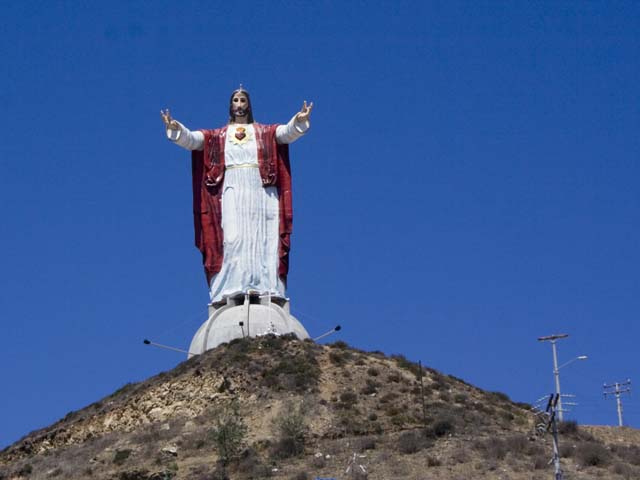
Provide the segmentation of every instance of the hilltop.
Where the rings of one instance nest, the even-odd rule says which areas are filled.
[[[289,337],[266,336],[255,339],[239,339],[186,361],[176,367],[137,384],[128,384],[109,396],[67,416],[47,428],[35,431],[0,452],[0,480],[61,478],[70,479],[141,480],[184,479],[188,480],[257,479],[311,480],[317,476],[340,479],[531,479],[552,478],[550,437],[535,433],[536,418],[529,405],[512,402],[505,393],[484,391],[456,378],[408,361],[402,356],[356,350],[341,342],[325,346]],[[561,425],[561,450],[566,478],[577,479],[605,478],[612,479],[640,478],[640,431],[580,426],[569,423]],[[344,471],[354,456],[356,461],[348,475]]]

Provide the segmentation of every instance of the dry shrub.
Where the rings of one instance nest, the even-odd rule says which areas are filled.
[[[510,399],[508,395],[502,392],[496,391],[488,393],[495,399],[502,402],[510,402]]]
[[[621,463],[616,463],[613,467],[613,472],[621,476],[626,479],[638,478],[635,475],[634,469],[628,465]]]
[[[576,447],[576,458],[582,466],[603,466],[609,463],[610,459],[610,452],[602,445],[598,443],[588,442],[583,442]]]
[[[432,446],[434,443],[427,438],[422,431],[405,431],[398,438],[398,450],[404,454],[412,454],[424,449]]]
[[[321,455],[319,456],[314,456],[311,462],[311,465],[316,469],[321,469],[325,467],[326,465],[325,457]]]
[[[571,444],[563,443],[561,443],[559,447],[559,454],[561,458],[570,458],[574,456],[575,452],[575,445]]]
[[[149,478],[149,474],[148,470],[142,469],[133,469],[135,470],[121,472],[118,476],[118,480],[146,480]],[[168,477],[171,478],[173,477]]]
[[[568,420],[570,421],[565,421],[559,422],[557,426],[558,432],[562,435],[576,435],[578,432],[578,426],[577,422],[573,420]]]
[[[377,393],[378,389],[381,385],[379,383],[370,379],[366,379],[366,383],[364,387],[362,388],[360,392],[365,395],[370,395],[376,393]]]
[[[372,450],[376,448],[376,440],[372,437],[366,437],[361,439],[360,439],[357,444],[358,448],[359,451]]]
[[[469,453],[466,448],[462,447],[458,447],[453,453],[452,451],[451,460],[453,464],[458,464],[465,463],[469,462],[471,458]]]
[[[536,470],[544,469],[548,467],[549,463],[549,458],[543,454],[541,452],[540,454],[536,454],[533,458],[533,468]]]
[[[311,477],[310,476],[307,472],[299,472],[291,477],[290,476],[290,480],[310,480]]]
[[[504,459],[509,450],[507,442],[499,438],[476,441],[473,446],[477,450],[483,455],[485,459],[495,461]]]
[[[267,478],[272,476],[272,471],[268,466],[264,464],[257,452],[253,448],[249,448],[243,451],[237,465],[238,472],[242,474],[245,478],[258,480],[259,479]]]
[[[357,403],[358,399],[357,394],[351,391],[347,391],[340,394],[339,399],[340,397],[340,404],[337,405],[342,408],[349,409],[353,407]]]
[[[346,354],[346,352],[338,351],[331,351],[329,354],[329,358],[331,362],[335,365],[340,366],[344,365],[347,362],[348,358]]]
[[[387,377],[388,382],[397,383],[399,383],[400,382],[402,378],[399,374],[394,372],[394,373],[389,374]]]
[[[636,445],[630,445],[626,446],[613,446],[612,451],[622,460],[633,465],[640,466],[640,447]]]
[[[432,426],[432,430],[433,434],[437,437],[442,437],[446,435],[454,432],[455,429],[454,420],[448,417],[442,417],[444,418],[437,419]]]

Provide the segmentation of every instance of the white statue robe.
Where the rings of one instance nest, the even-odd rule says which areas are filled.
[[[210,298],[212,303],[220,302],[227,297],[252,291],[264,295],[286,297],[285,286],[278,274],[279,208],[278,190],[275,186],[264,187],[260,176],[254,128],[252,124],[230,124],[227,131],[225,147],[225,172],[222,195],[223,260],[221,270],[212,277],[210,284]],[[168,138],[188,150],[203,150],[204,134],[199,131],[190,131],[180,123],[180,130],[167,129]],[[309,122],[299,123],[293,117],[287,125],[279,125],[276,130],[276,141],[281,144],[291,143],[308,131]],[[235,137],[236,128],[245,128],[246,138],[241,141]]]

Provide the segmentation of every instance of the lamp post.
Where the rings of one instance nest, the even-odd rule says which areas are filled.
[[[588,357],[584,355],[579,356],[559,366],[558,365],[558,360],[556,342],[558,340],[568,337],[568,334],[556,334],[548,336],[540,337],[539,336],[538,341],[548,341],[552,344],[553,362],[554,367],[553,372],[555,381],[556,393],[558,396],[558,401],[557,410],[560,421],[563,421],[563,417],[562,400],[560,384],[559,371],[562,368],[578,360],[586,360]]]

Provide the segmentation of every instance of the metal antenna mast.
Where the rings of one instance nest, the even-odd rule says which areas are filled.
[[[557,410],[558,416],[560,421],[563,421],[563,415],[561,395],[559,375],[558,360],[557,354],[556,341],[559,339],[567,338],[569,334],[554,334],[554,335],[539,337],[537,341],[548,341],[552,344],[553,360],[554,369],[553,371],[555,380],[556,394],[558,395],[557,404]]]
[[[623,411],[621,399],[621,393],[630,393],[631,389],[630,386],[631,382],[628,378],[624,383],[616,382],[610,385],[604,384],[603,386],[605,399],[609,395],[615,395],[617,405],[618,423],[619,427],[623,426],[623,420],[622,413]]]
[[[553,456],[549,463],[553,463],[554,467],[554,480],[563,480],[563,472],[561,468],[559,448],[557,420],[558,406],[560,395],[551,393],[548,398],[546,409],[542,410],[537,407],[533,407],[536,412],[536,434],[543,435],[548,432],[552,433],[553,443]],[[542,397],[537,403],[543,401],[546,397]]]

